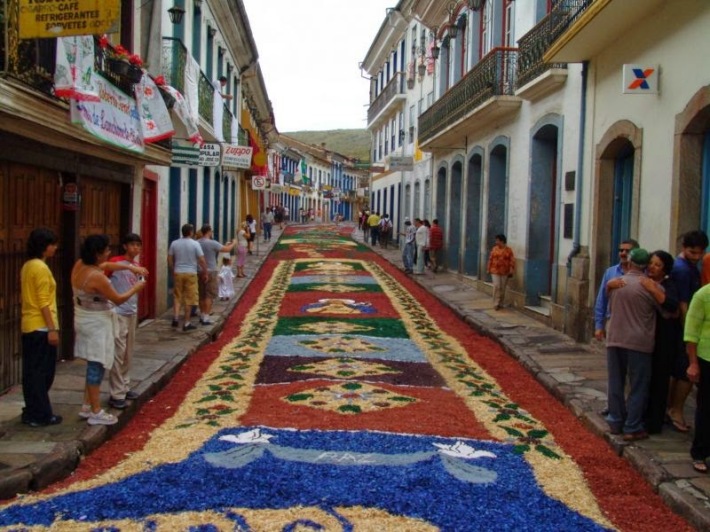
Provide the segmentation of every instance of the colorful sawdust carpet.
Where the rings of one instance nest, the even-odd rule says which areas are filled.
[[[73,479],[49,492],[17,500],[0,510],[0,526],[32,529],[157,530],[598,530],[609,529],[678,530],[688,528],[605,443],[588,432],[493,342],[480,337],[440,303],[390,265],[334,227],[288,229],[230,318],[221,339],[191,358],[174,381],[113,440],[85,460]]]

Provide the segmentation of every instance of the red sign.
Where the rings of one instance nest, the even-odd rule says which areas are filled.
[[[80,203],[80,196],[78,187],[76,183],[68,183],[64,185],[62,197],[62,209],[66,211],[78,211]]]

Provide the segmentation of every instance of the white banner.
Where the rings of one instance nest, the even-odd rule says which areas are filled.
[[[78,100],[93,101],[99,101],[98,90],[94,83],[94,70],[95,52],[94,37],[90,36],[61,37],[57,39],[56,48],[56,61],[54,79],[55,95],[64,98],[74,98]]]
[[[140,83],[135,86],[135,93],[141,116],[144,140],[146,143],[155,142],[172,137],[175,132],[173,126],[168,109],[154,81],[148,74],[144,74]]]
[[[251,168],[253,148],[248,146],[230,145],[224,145],[224,151],[222,155],[222,166],[229,167],[247,169]]]
[[[137,106],[136,101],[115,87],[102,77],[94,73],[92,77],[92,83],[97,87],[100,101],[96,102],[71,100],[71,121],[78,124],[95,136],[109,143],[134,152],[144,152],[144,144],[141,121]]]

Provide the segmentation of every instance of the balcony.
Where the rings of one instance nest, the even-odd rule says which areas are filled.
[[[426,151],[437,148],[445,149],[460,144],[462,138],[477,129],[485,127],[490,121],[515,113],[520,107],[523,100],[513,95],[515,87],[516,65],[518,50],[514,48],[495,48],[478,62],[464,77],[419,117],[419,142],[421,149]]]
[[[397,72],[372,103],[368,110],[368,126],[373,125],[380,116],[385,116],[385,112],[395,101],[405,101],[405,78],[403,72]]]
[[[591,59],[610,46],[628,30],[637,25],[639,21],[658,12],[668,2],[663,0],[559,0],[550,14],[552,17],[550,39],[551,45],[543,59],[548,62],[580,62]]]
[[[545,62],[543,58],[545,53],[549,48],[551,41],[550,33],[551,29],[552,14],[549,14],[518,41],[519,49],[516,82],[516,95],[529,100],[536,100],[552,92],[565,83],[567,76],[567,64]]]
[[[18,0],[0,1],[0,75],[17,81],[41,93],[54,98],[54,75],[56,64],[56,39],[19,39],[18,22],[19,4]],[[110,70],[105,55],[106,51],[96,44],[94,70],[124,92],[132,96],[134,83],[129,79]]]
[[[162,59],[163,75],[167,83],[183,94],[185,93],[185,72],[188,56],[188,50],[179,39],[168,37],[163,37]],[[213,84],[201,70],[198,79],[198,114],[203,123],[215,130],[213,111],[215,90]],[[225,142],[231,142],[231,130],[232,114],[225,102],[223,112],[222,129]]]

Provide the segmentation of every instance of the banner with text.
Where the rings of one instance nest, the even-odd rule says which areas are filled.
[[[144,152],[144,146],[141,121],[136,101],[115,87],[101,76],[92,72],[92,83],[97,89],[100,100],[96,102],[71,100],[71,121],[82,126],[86,130],[95,136],[109,143],[134,152]]]
[[[251,166],[253,148],[248,146],[230,145],[224,145],[224,151],[222,155],[222,165],[226,167],[249,169]]]
[[[19,35],[20,39],[41,38],[53,38],[74,35],[93,35],[118,32],[121,13],[120,0],[19,0]]]
[[[204,143],[199,147],[192,145],[184,145],[173,142],[171,166],[180,167],[215,167],[220,166],[221,148],[219,143]]]

